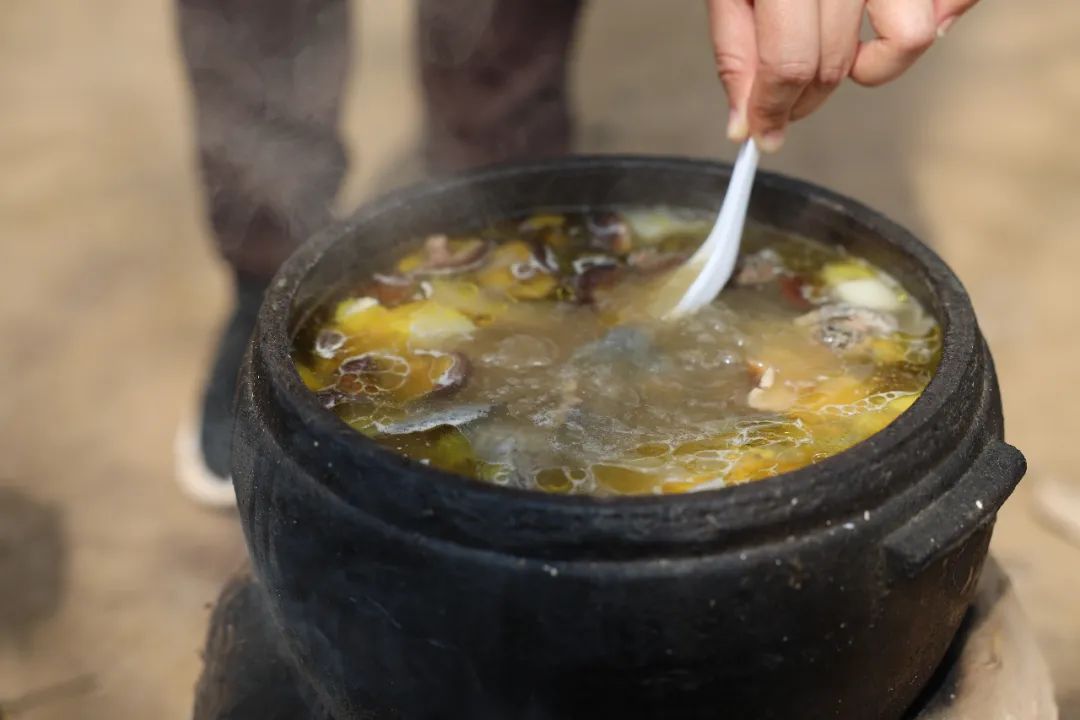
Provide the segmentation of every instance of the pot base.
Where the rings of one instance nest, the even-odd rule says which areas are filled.
[[[976,717],[991,720],[1018,716],[1034,720],[1054,720],[1058,717],[1050,676],[1007,577],[992,559],[984,567],[977,597],[942,666],[915,706],[904,716],[909,720],[953,720]],[[234,577],[222,592],[212,616],[204,656],[204,668],[196,690],[194,720],[267,720],[302,717],[314,720],[352,720],[329,715],[294,671],[286,654],[280,650],[275,628],[265,612],[262,587],[245,570]]]

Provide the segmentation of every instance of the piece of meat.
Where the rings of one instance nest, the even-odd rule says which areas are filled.
[[[779,253],[769,247],[756,252],[745,256],[740,259],[736,269],[733,282],[736,287],[741,287],[759,285],[774,281],[787,272]]]
[[[797,398],[795,391],[785,384],[777,384],[777,374],[775,368],[752,362],[749,366],[752,375],[756,376],[756,387],[750,390],[747,397],[747,405],[754,409],[769,412],[785,412],[793,406]]]
[[[816,338],[830,348],[841,351],[857,346],[870,337],[883,337],[898,331],[898,321],[891,315],[866,308],[856,307],[845,304],[829,304],[821,307],[796,319],[796,324],[811,328]]]

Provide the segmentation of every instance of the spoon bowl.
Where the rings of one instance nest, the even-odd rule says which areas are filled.
[[[737,258],[752,188],[758,165],[760,153],[753,140],[749,140],[741,147],[716,223],[705,241],[684,265],[677,270],[661,288],[654,305],[655,314],[665,319],[675,319],[692,314],[713,301],[730,279]]]

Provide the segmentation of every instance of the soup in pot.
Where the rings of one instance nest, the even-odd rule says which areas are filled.
[[[884,428],[915,401],[931,378],[939,358],[941,329],[915,298],[882,269],[833,247],[761,226],[748,226],[735,276],[715,302],[689,317],[666,321],[656,309],[666,281],[710,231],[712,215],[686,209],[633,207],[611,212],[550,213],[499,222],[479,233],[459,236],[433,235],[381,272],[357,279],[356,288],[322,311],[296,337],[293,354],[302,381],[344,422],[383,446],[425,464],[494,484],[547,492],[601,495],[685,493],[749,482],[800,468],[842,451]]]

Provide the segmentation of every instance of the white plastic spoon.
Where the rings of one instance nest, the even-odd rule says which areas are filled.
[[[691,314],[713,301],[730,279],[738,254],[751,192],[759,158],[759,152],[753,140],[748,140],[739,152],[717,221],[706,240],[686,263],[678,269],[660,292],[658,314],[665,319],[674,319]]]

